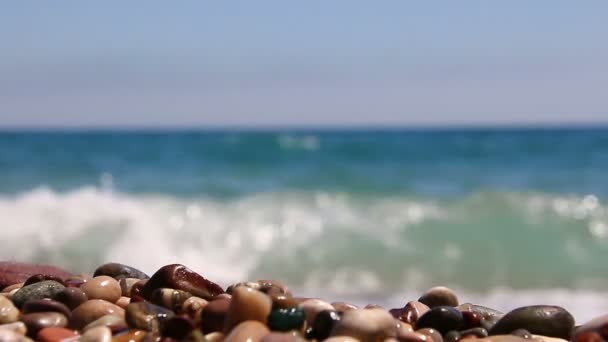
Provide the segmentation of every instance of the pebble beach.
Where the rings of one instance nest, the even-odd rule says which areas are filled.
[[[107,341],[134,341],[283,342],[292,341],[369,342],[382,341],[387,342],[526,341],[602,341],[608,338],[608,314],[576,326],[575,319],[566,309],[552,304],[523,306],[508,312],[501,312],[480,303],[460,303],[457,292],[440,285],[429,289],[417,298],[406,298],[392,307],[384,307],[371,303],[363,307],[329,298],[301,297],[280,280],[248,280],[223,286],[182,264],[170,264],[160,268],[150,276],[134,267],[118,263],[105,263],[88,274],[74,274],[59,267],[9,261],[0,263],[0,341],[82,342]]]

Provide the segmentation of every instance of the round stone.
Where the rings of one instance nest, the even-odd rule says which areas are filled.
[[[242,322],[251,320],[260,322],[266,325],[272,306],[272,301],[269,296],[262,292],[245,286],[239,286],[233,289],[232,297],[225,324],[224,331],[226,333],[230,331],[235,326]]]
[[[327,338],[330,334],[333,329],[336,325],[341,319],[342,313],[332,310],[323,310],[317,314],[313,323],[309,336],[311,338],[319,340],[323,340]]]
[[[28,285],[21,288],[13,294],[12,299],[13,303],[19,308],[21,308],[25,302],[31,300],[49,298],[54,298],[55,295],[65,289],[63,285],[55,281],[51,280],[47,280]]]
[[[174,316],[173,311],[167,309],[144,301],[145,302],[130,303],[125,310],[125,321],[127,322],[128,326],[134,329],[139,329],[149,331],[155,333],[159,333],[165,321]]]
[[[461,312],[450,306],[438,306],[431,309],[420,317],[418,319],[416,323],[416,329],[427,328],[432,328],[437,330],[443,335],[452,330],[460,330],[464,324],[464,320]]]
[[[335,326],[332,330],[331,336],[350,336],[365,342],[381,341],[388,338],[396,336],[397,330],[397,322],[388,312],[382,309],[358,309],[348,311],[343,314],[342,318]]]
[[[125,310],[114,304],[103,300],[95,299],[85,302],[72,311],[72,316],[70,320],[70,327],[79,330],[86,326],[88,324],[106,315],[113,315],[124,318]]]
[[[131,293],[131,289],[134,284],[139,282],[141,280],[137,278],[121,278],[118,280],[121,288],[121,295],[124,296],[129,297]]]
[[[518,308],[511,311],[506,314],[497,322],[492,327],[489,331],[490,335],[508,334],[517,329],[525,329],[534,334],[560,338],[568,340],[571,338],[574,326],[574,319],[570,313],[561,307],[557,306],[539,305]]]
[[[117,279],[126,278],[130,278],[145,279],[150,278],[145,273],[133,267],[118,263],[107,263],[97,268],[94,273],[94,277],[101,276],[108,276]]]
[[[121,297],[122,293],[120,286],[117,280],[113,278],[108,276],[103,275],[95,277],[87,282],[81,286],[81,290],[86,294],[89,299],[100,299],[105,300],[109,302],[114,303]]]
[[[305,316],[304,312],[302,308],[292,308],[290,309],[278,309],[272,310],[268,318],[268,325],[272,331],[281,331],[283,332],[293,330],[299,330],[303,325],[305,320]]]
[[[156,305],[162,306],[168,309],[175,311],[180,308],[185,301],[193,295],[189,293],[184,291],[174,289],[164,288],[159,288],[154,291],[151,296],[150,302]]]
[[[438,286],[430,289],[421,296],[418,301],[426,305],[430,308],[433,308],[439,306],[448,306],[455,307],[459,305],[457,297],[453,290],[446,287]]]
[[[27,326],[27,330],[28,336],[33,337],[37,336],[38,332],[44,328],[51,327],[64,327],[68,325],[68,320],[63,314],[55,312],[42,312],[38,313],[23,314],[20,319]]]
[[[67,306],[71,311],[88,300],[87,296],[81,289],[74,287],[68,287],[57,293],[54,297],[54,301],[55,300],[62,303]]]
[[[114,315],[105,315],[88,324],[81,330],[86,332],[91,329],[101,326],[107,327],[113,330],[128,330],[128,327],[126,323],[124,318]]]
[[[194,321],[195,325],[199,326],[201,322],[201,318],[203,309],[208,305],[208,301],[198,297],[193,296],[185,300],[181,307],[179,311],[182,314],[184,314]]]
[[[431,309],[428,306],[420,302],[416,301],[410,301],[402,308],[389,310],[389,314],[390,313],[397,319],[405,323],[411,324],[415,324],[419,317]]]
[[[265,324],[258,321],[245,321],[240,323],[232,329],[226,337],[224,342],[258,342],[266,335],[270,332]]]
[[[26,325],[22,322],[20,321],[16,321],[18,322],[9,323],[0,325],[0,330],[12,331],[21,335],[25,335],[27,333],[27,329]],[[1,338],[0,341],[2,341]]]
[[[13,304],[10,300],[3,296],[0,296],[0,324],[4,324],[16,322],[19,317],[19,311]]]
[[[27,337],[10,330],[6,329],[0,329],[0,341],[5,342],[33,342],[33,340]]]

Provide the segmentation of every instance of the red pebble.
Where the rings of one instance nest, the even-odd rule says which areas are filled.
[[[64,328],[58,327],[48,327],[43,329],[38,332],[36,340],[42,342],[61,342],[76,341],[78,338],[78,333],[72,330]]]

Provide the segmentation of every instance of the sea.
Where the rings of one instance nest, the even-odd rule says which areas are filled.
[[[374,303],[390,308],[401,307],[432,286],[446,285],[458,292],[461,302],[473,302],[506,311],[523,305],[558,304],[571,311],[579,323],[608,312],[608,127],[579,128],[435,128],[329,129],[95,130],[3,131],[0,136],[0,259],[58,265],[75,272],[92,272],[99,264],[112,261],[125,263],[151,273],[165,264],[181,263],[225,287],[237,281],[274,278],[287,284],[296,295],[321,297],[329,301],[349,301],[359,305]]]

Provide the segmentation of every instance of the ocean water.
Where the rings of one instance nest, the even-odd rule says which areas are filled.
[[[545,303],[564,305],[581,322],[608,310],[608,128],[587,129],[335,130],[220,131],[12,132],[0,133],[0,259],[57,264],[74,271],[89,272],[102,262],[117,261],[130,264],[150,273],[162,265],[179,261],[224,286],[240,280],[270,278],[287,282],[295,293],[364,304],[372,302],[391,307],[400,306],[433,285],[447,285],[457,290],[462,299],[506,310],[522,305]]]

